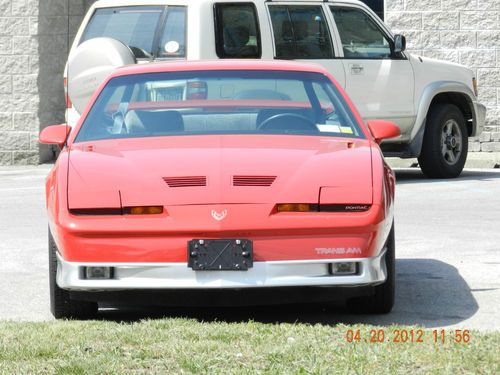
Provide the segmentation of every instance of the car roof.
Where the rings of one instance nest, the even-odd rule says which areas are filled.
[[[93,5],[94,8],[100,8],[122,6],[161,5],[191,5],[193,6],[197,3],[211,3],[216,0],[196,0],[197,1],[189,0],[98,0]],[[326,0],[328,1],[320,0],[273,0],[272,2],[314,2],[318,3],[320,2],[339,3],[362,4],[362,2],[358,0]],[[217,2],[229,2],[233,3],[241,1],[241,0],[217,0]],[[269,0],[253,0],[253,2],[269,2]],[[243,0],[244,2],[248,2],[251,0]]]
[[[326,69],[319,65],[292,61],[276,60],[243,60],[226,60],[198,61],[166,62],[158,62],[125,66],[114,71],[109,78],[128,75],[167,72],[188,71],[221,70],[271,70],[286,71],[307,72],[318,73],[328,75]]]

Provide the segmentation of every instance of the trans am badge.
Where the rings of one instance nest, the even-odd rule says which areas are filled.
[[[216,220],[218,221],[222,221],[227,215],[227,209],[219,213],[215,210],[212,210],[211,213],[212,217]]]

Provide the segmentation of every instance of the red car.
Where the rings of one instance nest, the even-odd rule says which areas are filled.
[[[341,298],[355,311],[386,313],[393,307],[395,275],[393,213],[395,179],[377,144],[383,139],[400,135],[396,125],[382,121],[363,122],[349,98],[323,67],[289,62],[231,61],[147,64],[117,69],[97,90],[73,131],[64,125],[49,126],[41,132],[40,143],[57,144],[63,149],[45,184],[49,226],[50,294],[52,314],[57,318],[89,318],[97,312],[98,303],[215,303],[291,302],[297,300],[329,301]]]

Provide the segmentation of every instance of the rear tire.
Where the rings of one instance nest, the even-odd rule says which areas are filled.
[[[59,287],[56,282],[57,268],[57,247],[49,229],[49,240],[48,244],[49,252],[49,277],[50,299],[50,307],[52,315],[57,319],[68,319],[87,320],[95,317],[98,309],[97,303],[92,302],[72,300],[70,297],[69,292]]]
[[[429,112],[425,130],[421,153],[418,159],[421,170],[428,178],[454,178],[459,176],[463,169],[466,161],[468,149],[468,135],[465,118],[459,108],[454,105],[448,104],[437,104],[432,107]]]
[[[354,313],[377,314],[385,314],[390,312],[393,307],[395,299],[395,243],[394,222],[387,240],[386,244],[385,265],[386,263],[387,277],[385,282],[374,287],[375,289],[374,294],[370,296],[353,298],[347,301],[347,305],[349,310]]]

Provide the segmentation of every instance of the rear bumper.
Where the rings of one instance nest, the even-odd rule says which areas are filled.
[[[107,291],[150,290],[199,289],[203,290],[284,287],[313,286],[334,286],[338,287],[347,286],[351,287],[377,285],[386,280],[386,271],[384,258],[385,250],[378,255],[370,258],[328,259],[255,262],[253,267],[247,271],[194,271],[184,263],[91,263],[71,262],[65,261],[58,253],[57,285],[64,289],[72,291],[102,292]],[[114,274],[113,279],[105,280],[88,280],[83,278],[82,267],[101,266],[114,267]],[[343,276],[333,275],[329,273],[329,264],[346,261],[358,263],[358,271],[356,275]]]

